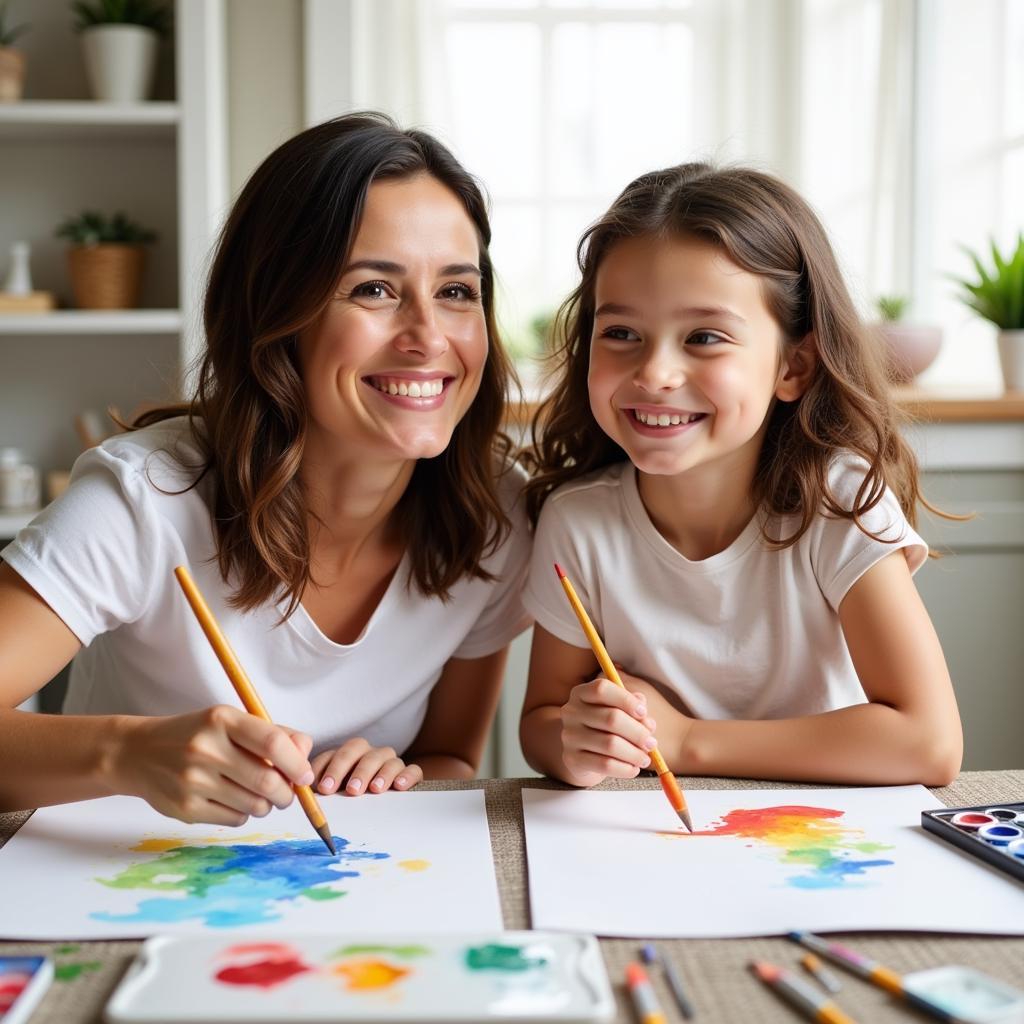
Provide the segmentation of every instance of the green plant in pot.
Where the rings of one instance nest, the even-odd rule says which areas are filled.
[[[963,290],[962,299],[968,306],[998,329],[997,340],[1001,368],[1006,390],[1019,391],[1024,390],[1024,233],[1018,233],[1016,248],[1004,257],[994,241],[990,241],[992,267],[985,266],[978,255],[968,247],[962,247],[970,258],[978,276],[976,281],[953,277]]]
[[[876,305],[880,318],[875,327],[887,348],[889,377],[896,384],[907,384],[932,364],[940,349],[942,340],[941,330],[938,326],[906,322],[904,317],[909,306],[909,299],[900,295],[888,295],[877,298]]]
[[[117,212],[111,218],[93,211],[86,211],[76,217],[70,218],[57,228],[56,235],[71,242],[68,254],[69,268],[76,307],[83,309],[134,309],[138,304],[145,261],[145,245],[155,240],[156,234]]]
[[[109,102],[139,102],[148,99],[151,93],[160,38],[169,30],[170,18],[169,9],[165,4],[149,0],[77,0],[71,5],[76,16],[76,29],[80,34],[86,70],[94,98]]]
[[[21,99],[26,67],[25,55],[12,45],[28,28],[27,24],[12,24],[10,16],[11,0],[4,0],[0,5],[0,102],[16,102]]]

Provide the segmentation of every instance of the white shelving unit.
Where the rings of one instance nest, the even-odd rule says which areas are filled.
[[[24,101],[0,105],[0,192],[4,213],[0,221],[0,285],[6,272],[11,243],[29,241],[34,287],[55,293],[60,309],[46,314],[0,314],[0,446],[16,446],[43,471],[68,468],[79,451],[72,421],[78,411],[115,406],[128,413],[141,402],[180,397],[185,369],[199,348],[199,309],[207,256],[227,206],[225,0],[174,0],[174,38],[164,41],[155,100],[136,104],[102,103],[89,99],[70,6],[65,0],[33,0],[27,15],[32,30],[18,41],[29,61]],[[86,209],[120,211],[157,232],[157,242],[149,248],[140,309],[110,312],[73,310],[66,266],[66,245],[53,236],[59,222]],[[11,517],[0,516],[0,537],[11,534]]]

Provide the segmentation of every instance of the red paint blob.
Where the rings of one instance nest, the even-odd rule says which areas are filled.
[[[244,965],[225,967],[216,973],[215,978],[222,983],[241,986],[257,986],[265,989],[269,989],[299,974],[313,970],[296,958],[277,958],[259,961]]]
[[[811,821],[840,818],[844,815],[842,811],[826,808],[797,805],[786,805],[765,808],[743,809],[734,810],[723,816],[720,824],[706,830],[696,830],[691,835],[732,835],[757,838],[778,828],[783,820],[805,819]]]

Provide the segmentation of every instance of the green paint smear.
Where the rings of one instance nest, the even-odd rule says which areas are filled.
[[[204,897],[212,886],[220,884],[231,875],[243,873],[241,869],[226,869],[222,866],[236,856],[231,848],[211,847],[187,847],[167,851],[154,861],[132,866],[122,872],[114,879],[95,879],[100,883],[112,888],[129,889],[149,889],[158,891],[177,892],[184,890],[193,897]],[[156,878],[163,875],[183,875],[184,879],[156,882]]]
[[[340,948],[329,954],[330,958],[342,957],[372,953],[389,953],[399,957],[413,958],[419,956],[430,955],[432,951],[427,947],[419,945],[392,946],[384,945],[351,945]]]
[[[60,964],[55,967],[55,977],[57,981],[66,982],[75,980],[83,974],[86,973],[99,970],[102,966],[101,962],[94,961],[69,964]]]
[[[309,888],[301,891],[301,895],[315,901],[327,901],[343,897],[346,893],[343,891],[336,891],[324,888]]]
[[[54,953],[60,955],[72,954],[78,952],[81,947],[77,944],[68,944],[59,946],[54,949]]]
[[[466,964],[472,970],[482,970],[525,971],[544,966],[548,960],[543,957],[529,957],[524,955],[521,947],[490,944],[485,946],[471,947],[466,951]]]

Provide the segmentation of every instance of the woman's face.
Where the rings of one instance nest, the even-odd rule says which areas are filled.
[[[456,426],[476,396],[488,351],[488,337],[481,296],[480,251],[476,228],[457,196],[436,179],[424,173],[409,178],[379,181],[369,187],[362,220],[333,298],[319,321],[300,337],[298,350],[308,409],[310,441],[325,455],[335,450],[345,460],[361,456],[407,460],[437,456],[447,448]]]

